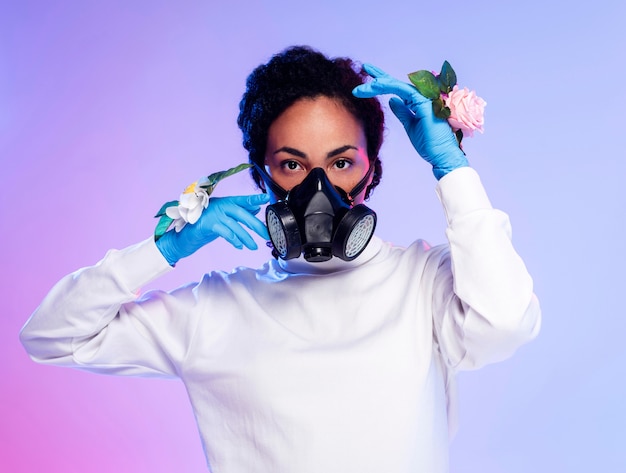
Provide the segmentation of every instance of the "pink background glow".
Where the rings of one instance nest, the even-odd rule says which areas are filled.
[[[206,470],[193,414],[179,382],[101,376],[31,363],[18,340],[18,331],[53,284],[65,274],[99,260],[109,248],[121,248],[150,236],[156,222],[151,215],[195,178],[246,161],[235,119],[248,72],[290,44],[309,44],[330,55],[346,55],[374,64],[399,78],[416,69],[437,69],[446,58],[458,73],[460,83],[474,89],[487,100],[485,134],[464,141],[472,165],[479,171],[494,204],[511,214],[515,244],[533,275],[545,314],[541,336],[506,362],[460,376],[460,431],[452,446],[453,473],[626,472],[626,422],[624,281],[625,150],[624,139],[624,65],[626,4],[619,0],[586,2],[407,1],[202,1],[124,0],[82,1],[0,1],[0,181],[3,312],[0,321],[0,472],[201,472]],[[379,213],[379,236],[404,245],[421,236],[434,244],[444,242],[444,217],[434,192],[435,181],[427,165],[414,153],[400,125],[390,115],[383,157],[386,175],[369,204]],[[259,264],[268,257],[267,251],[238,251],[216,241],[154,284],[167,289],[197,278],[209,269]],[[246,174],[219,185],[218,195],[256,192]]]

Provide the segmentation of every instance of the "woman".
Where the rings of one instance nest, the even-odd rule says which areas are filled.
[[[184,382],[194,409],[210,469],[214,473],[339,471],[444,472],[448,470],[448,439],[451,432],[455,372],[504,359],[538,333],[540,312],[528,272],[511,246],[508,216],[492,208],[475,171],[470,168],[448,123],[433,116],[431,104],[412,87],[371,66],[365,66],[371,81],[347,59],[330,59],[308,48],[293,47],[275,56],[251,74],[240,107],[239,125],[251,160],[253,177],[265,194],[213,199],[196,223],[120,251],[110,251],[100,263],[63,278],[52,290],[22,330],[22,342],[35,361],[122,375],[177,377]],[[381,179],[382,169],[378,155],[382,141],[383,115],[375,95],[392,93],[391,109],[403,123],[418,153],[432,165],[448,224],[448,244],[433,248],[419,240],[407,248],[394,247],[367,233],[360,248],[351,253],[344,241],[336,243],[338,221],[358,207],[373,229],[374,215],[362,204]],[[257,248],[246,227],[268,239],[267,229],[255,215],[268,199],[280,218],[292,212],[292,223],[270,224],[270,231],[285,230],[284,238],[273,235],[275,257],[259,269],[239,268],[230,273],[210,272],[200,282],[168,292],[152,292],[137,300],[136,291],[215,238],[223,237],[238,247]],[[316,204],[326,211],[323,223],[307,220]]]

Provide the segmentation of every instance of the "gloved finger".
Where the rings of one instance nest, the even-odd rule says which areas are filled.
[[[379,95],[392,94],[397,95],[404,100],[408,102],[420,102],[428,100],[420,94],[412,85],[398,80],[390,76],[384,76],[360,85],[354,88],[352,92],[356,97],[363,98],[370,98]]]
[[[265,194],[257,194],[259,195],[241,196],[236,196],[220,198],[211,198],[209,205],[209,210],[212,206],[224,216],[231,218],[242,223],[259,235],[268,241],[269,237],[265,224],[254,216],[259,212],[260,208],[259,202],[266,203],[269,199],[269,195]]]
[[[393,113],[399,120],[407,131],[408,131],[414,120],[416,120],[415,114],[408,108],[402,100],[397,97],[392,97],[389,101],[390,108]]]
[[[397,95],[408,104],[420,104],[428,101],[413,85],[406,83],[394,78],[381,70],[372,66],[369,66],[372,73],[373,80],[355,87],[352,92],[356,97],[363,98],[370,98],[378,95],[391,94]]]
[[[254,216],[260,211],[261,205],[268,203],[270,198],[268,194],[252,194],[254,195],[236,196],[224,197],[220,198],[216,197],[211,199],[211,202],[217,204],[219,201],[220,205],[234,205],[245,209]]]
[[[364,63],[362,66],[363,70],[369,75],[374,78],[382,77],[385,76],[389,76],[389,74],[388,74],[381,69],[373,65],[368,63]]]
[[[214,225],[212,229],[213,233],[217,236],[222,238],[238,249],[243,249],[243,244],[232,229],[227,225],[223,222],[219,222]]]
[[[261,194],[256,194],[240,196],[235,196],[220,198],[216,199],[226,200],[230,201],[242,207],[250,209],[258,208],[262,205],[268,203],[270,198],[268,194],[260,193]]]
[[[213,231],[235,247],[241,250],[244,246],[251,250],[256,250],[258,247],[256,243],[248,232],[234,219],[226,218],[214,226]]]
[[[264,223],[254,216],[259,210],[252,212],[246,208],[235,206],[229,206],[223,210],[225,215],[235,221],[243,224],[256,233],[262,238],[269,240],[269,236],[268,231]]]

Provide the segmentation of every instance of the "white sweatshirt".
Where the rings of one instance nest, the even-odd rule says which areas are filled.
[[[188,390],[212,473],[292,473],[349,472],[438,473],[448,471],[448,440],[453,419],[454,373],[460,369],[471,369],[506,358],[537,334],[541,314],[526,267],[511,246],[508,216],[491,207],[477,174],[471,168],[459,168],[440,180],[437,189],[447,216],[449,245],[432,248],[420,240],[405,249],[393,246],[374,237],[363,254],[350,263],[335,258],[325,263],[308,263],[302,259],[270,261],[260,269],[238,268],[231,273],[211,272],[199,282],[169,292],[151,292],[138,299],[137,290],[170,268],[151,239],[122,251],[110,251],[101,262],[63,278],[52,290],[22,330],[22,342],[35,361],[118,375],[180,377]]]

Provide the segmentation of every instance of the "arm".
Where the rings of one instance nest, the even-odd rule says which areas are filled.
[[[33,360],[44,363],[88,369],[92,371],[118,374],[152,376],[176,376],[178,368],[184,359],[196,325],[193,317],[200,312],[202,302],[191,285],[170,293],[152,292],[139,300],[137,290],[165,272],[169,271],[174,262],[197,249],[203,244],[223,235],[236,246],[257,246],[239,222],[264,233],[265,226],[254,217],[266,195],[216,199],[203,213],[199,221],[185,226],[181,232],[169,231],[161,238],[165,252],[158,247],[153,238],[120,251],[112,249],[99,264],[78,271],[65,277],[52,289],[21,331],[21,340]]]
[[[144,374],[171,376],[176,374],[172,362],[176,357],[174,347],[158,348],[159,341],[168,325],[174,324],[171,312],[173,308],[166,295],[160,295],[146,302],[146,306],[152,308],[150,316],[137,300],[137,291],[142,286],[171,269],[154,244],[153,238],[120,251],[112,250],[96,265],[82,269],[65,277],[56,284],[32,315],[20,333],[22,343],[33,360],[42,363],[80,368],[89,366],[91,371],[133,375]],[[160,307],[153,302],[157,299],[164,300]]]
[[[432,165],[434,175],[439,180],[437,190],[445,211],[448,224],[447,233],[450,250],[437,264],[433,289],[433,307],[434,335],[449,365],[459,369],[471,369],[509,357],[519,346],[535,337],[540,326],[540,309],[533,291],[532,281],[521,259],[512,247],[510,223],[505,213],[493,209],[476,173],[472,170],[447,121],[435,116],[430,101],[424,97],[411,85],[397,80],[374,66],[364,65],[364,69],[372,76],[373,80],[356,88],[353,93],[359,97],[371,97],[382,94],[394,94],[388,104],[403,125],[418,154]]]
[[[511,242],[511,228],[508,216],[503,212],[493,209],[477,174],[472,168],[466,167],[451,172],[439,181],[437,191],[444,208],[448,225],[446,232],[451,252],[439,261],[433,288],[433,315],[435,335],[448,364],[456,369],[473,369],[508,358],[521,346],[534,338],[540,329],[541,312],[538,301],[533,292],[533,282],[522,260],[516,252]]]

